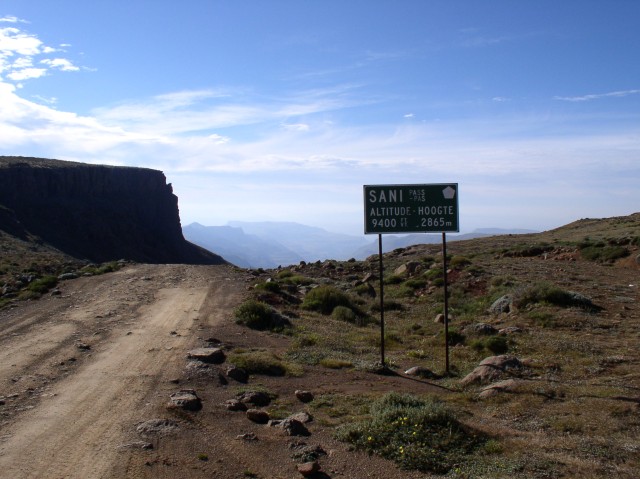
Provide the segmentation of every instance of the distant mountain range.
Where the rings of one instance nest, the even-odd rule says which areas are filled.
[[[249,268],[272,268],[296,264],[301,261],[312,262],[329,259],[342,260],[353,258],[360,260],[378,252],[377,236],[355,236],[330,232],[318,227],[313,227],[291,222],[246,222],[234,221],[225,226],[205,226],[198,223],[191,223],[183,228],[183,235],[189,241],[221,256],[228,261],[240,267]],[[442,239],[441,234],[412,234],[404,236],[383,235],[383,253],[416,244],[440,243]],[[491,235],[535,233],[530,230],[511,230],[492,228],[483,228],[468,234],[447,235],[448,241],[456,241]]]

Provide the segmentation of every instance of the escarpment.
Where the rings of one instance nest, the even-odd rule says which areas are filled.
[[[143,168],[96,165],[46,159],[2,156],[0,160],[0,229],[17,237],[33,236],[71,256],[96,262],[124,259],[148,263],[220,264],[225,262],[222,258],[186,241],[182,234],[178,206],[178,199],[161,171]]]

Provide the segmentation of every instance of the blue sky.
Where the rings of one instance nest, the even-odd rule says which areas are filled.
[[[146,167],[163,170],[178,196],[182,222],[218,225],[231,221],[293,221],[351,234],[363,233],[363,184],[459,183],[460,231],[483,227],[550,229],[581,218],[627,215],[640,209],[640,2],[634,0],[493,1],[377,0],[129,1],[3,0],[0,6],[0,154],[43,157],[106,164]]]

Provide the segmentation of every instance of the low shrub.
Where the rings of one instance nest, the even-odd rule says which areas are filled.
[[[122,266],[119,262],[114,261],[112,262],[106,263],[99,265],[88,265],[84,267],[80,270],[85,274],[94,275],[100,275],[112,272],[118,271]]]
[[[402,276],[396,275],[391,275],[384,278],[384,284],[387,285],[391,285],[403,283],[404,279]]]
[[[331,369],[337,369],[352,368],[354,364],[350,361],[340,359],[330,358],[324,358],[318,363],[323,367]]]
[[[356,323],[357,319],[357,316],[353,310],[345,306],[336,306],[331,314],[332,318],[345,322]]]
[[[294,376],[300,375],[297,369],[292,367],[290,364],[284,362],[276,356],[265,351],[251,351],[253,352],[235,353],[229,354],[228,361],[238,367],[244,369],[250,374],[261,374],[271,376],[284,376],[288,374]]]
[[[595,311],[602,309],[592,303],[590,299],[578,293],[566,291],[548,282],[535,283],[516,292],[514,300],[514,304],[520,309],[530,304],[540,303],[544,303],[562,307],[579,307],[586,310]]]
[[[580,253],[583,258],[589,260],[603,262],[612,262],[618,259],[629,256],[630,252],[626,247],[617,245],[606,245],[603,243],[588,244],[582,244],[580,248]]]
[[[417,289],[425,287],[427,284],[427,280],[423,278],[412,278],[414,279],[405,280],[404,285],[405,286],[412,289]]]
[[[252,329],[261,330],[280,330],[290,325],[289,321],[268,305],[262,302],[254,300],[248,300],[236,308],[235,313],[236,323],[244,325]]]
[[[504,336],[490,336],[492,337],[474,339],[469,344],[472,349],[479,351],[487,350],[496,355],[508,353],[509,347],[507,340]]]
[[[283,279],[292,277],[293,276],[293,272],[287,269],[286,269],[279,272],[278,272],[277,276],[279,279]]]
[[[443,272],[442,268],[432,268],[425,272],[423,275],[424,278],[430,281],[433,281],[437,279],[442,279],[443,275]]]
[[[44,294],[57,285],[57,278],[54,276],[44,276],[43,278],[37,279],[33,281],[27,286],[27,290],[34,293],[40,294]]]
[[[337,439],[353,444],[355,448],[394,461],[403,469],[445,474],[456,464],[463,462],[466,456],[471,453],[484,442],[484,438],[478,433],[460,423],[453,412],[435,398],[422,399],[406,394],[390,393],[375,401],[370,408],[370,418],[338,428]]]
[[[392,299],[384,299],[384,311],[401,311],[405,309],[404,305],[400,302]],[[370,309],[371,312],[375,312],[380,313],[380,303],[381,302],[377,301],[371,304]]]
[[[456,255],[457,256],[453,256],[449,264],[450,268],[460,269],[465,267],[466,266],[471,264],[471,260],[464,256],[460,256]]]
[[[336,288],[328,285],[324,285],[315,288],[307,293],[302,304],[302,308],[307,310],[316,311],[325,315],[330,315],[337,306],[342,306],[350,309],[353,311],[358,311],[357,307],[349,296]]]
[[[280,286],[277,282],[273,281],[267,281],[256,284],[255,288],[257,289],[266,291],[274,293],[278,293],[282,290]]]
[[[295,286],[299,286],[312,284],[313,280],[304,276],[300,275],[285,275],[285,277],[281,279],[282,283]]]
[[[455,329],[449,329],[448,334],[448,341],[449,345],[453,346],[456,345],[462,345],[465,343],[466,337]],[[444,338],[444,333],[443,336]]]

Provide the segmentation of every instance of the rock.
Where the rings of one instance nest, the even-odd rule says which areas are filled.
[[[163,419],[152,419],[141,423],[137,425],[136,430],[140,435],[147,436],[163,436],[171,433],[175,431],[179,428],[179,424],[177,422],[170,419]]]
[[[362,280],[363,283],[366,283],[370,281],[377,281],[379,277],[372,273],[367,273]]]
[[[191,389],[183,389],[178,392],[171,394],[169,403],[167,404],[167,408],[172,409],[181,409],[189,411],[197,411],[202,409],[201,399],[197,395],[195,390]]]
[[[188,378],[197,377],[204,377],[212,379],[220,385],[223,386],[228,384],[228,381],[224,375],[214,367],[213,367],[206,363],[197,360],[193,360],[188,362],[185,368],[188,373]]]
[[[230,366],[226,371],[227,376],[232,379],[238,382],[243,383],[247,383],[249,379],[249,375],[245,369],[234,366]]]
[[[232,399],[225,401],[224,405],[225,405],[226,409],[230,411],[247,411],[248,408],[246,404],[237,399]]]
[[[62,273],[64,274],[60,274],[57,278],[59,280],[67,280],[74,279],[78,278],[78,274],[74,273]]]
[[[594,304],[591,299],[587,297],[580,293],[572,291],[568,291],[567,293],[569,301],[572,306],[582,308],[588,310],[601,310],[602,308]]]
[[[502,370],[515,369],[522,369],[522,363],[519,359],[514,356],[510,355],[500,355],[488,357],[481,361],[480,364],[482,366],[488,366],[498,368]]]
[[[516,333],[521,333],[524,331],[520,328],[515,326],[511,326],[500,329],[497,334],[504,335],[508,335]]]
[[[434,318],[434,323],[437,323],[444,324],[445,319],[444,314],[440,313]],[[450,313],[448,316],[448,322],[451,323],[454,319],[454,318]]]
[[[371,298],[375,298],[377,297],[377,293],[374,287],[369,283],[362,283],[363,287],[362,285],[357,291],[358,296],[367,296]]]
[[[310,436],[311,434],[303,423],[299,420],[288,417],[275,426],[284,431],[287,435],[292,436]]]
[[[290,419],[294,419],[304,424],[305,424],[312,421],[313,417],[309,414],[306,412],[301,412],[290,415],[288,418]]]
[[[86,351],[91,349],[91,346],[85,343],[81,342],[77,343],[76,344],[77,349]]]
[[[265,411],[257,409],[247,409],[246,414],[247,418],[251,421],[260,424],[267,424],[270,418],[268,413]]]
[[[297,469],[300,474],[305,477],[308,477],[313,475],[320,471],[320,466],[317,461],[313,461],[302,464],[297,465]]]
[[[516,392],[521,382],[514,379],[509,379],[500,381],[490,385],[483,388],[481,392],[478,396],[481,399],[486,399],[494,396],[500,393],[505,392]]]
[[[415,376],[427,379],[434,379],[438,377],[437,375],[427,368],[416,366],[405,371],[405,374],[411,376]]]
[[[461,385],[467,385],[476,383],[485,384],[502,378],[504,374],[510,371],[522,369],[523,365],[516,357],[508,355],[501,355],[486,358],[470,373],[461,380]]]
[[[185,240],[181,227],[177,198],[162,172],[146,168],[98,165],[38,158],[7,156],[0,156],[0,204],[12,214],[11,228],[20,236],[21,231],[26,231],[59,250],[76,258],[83,258],[99,263],[123,257],[144,263],[207,264],[226,264],[222,258]]]
[[[466,326],[463,330],[464,333],[468,334],[483,335],[488,336],[497,334],[498,332],[496,328],[486,323],[477,323]]]
[[[148,450],[152,450],[153,448],[153,444],[148,442],[137,441],[130,443],[121,445],[120,448],[125,449],[123,448],[137,449]]]
[[[197,360],[206,363],[215,364],[219,364],[223,363],[226,359],[225,353],[219,348],[198,348],[188,352],[187,355],[188,358]]]
[[[244,433],[246,434],[241,434],[236,436],[236,440],[253,441],[257,441],[258,439],[258,437],[253,433]]]
[[[262,407],[270,405],[271,400],[270,396],[266,393],[259,391],[250,391],[242,393],[238,396],[239,401],[244,403],[248,403],[258,407]]]
[[[295,393],[296,398],[300,401],[304,403],[306,403],[311,402],[314,398],[313,394],[311,392],[304,390],[296,390]]]
[[[510,295],[504,295],[496,300],[493,304],[489,307],[488,312],[492,314],[508,313],[511,312],[513,303],[513,297]]]
[[[394,275],[399,276],[413,276],[414,274],[419,273],[422,269],[422,263],[416,261],[412,261],[401,265],[394,270]]]
[[[314,462],[322,456],[326,456],[327,452],[319,445],[308,445],[303,441],[296,441],[290,443],[289,448],[295,450],[291,456],[293,459],[301,463]]]

